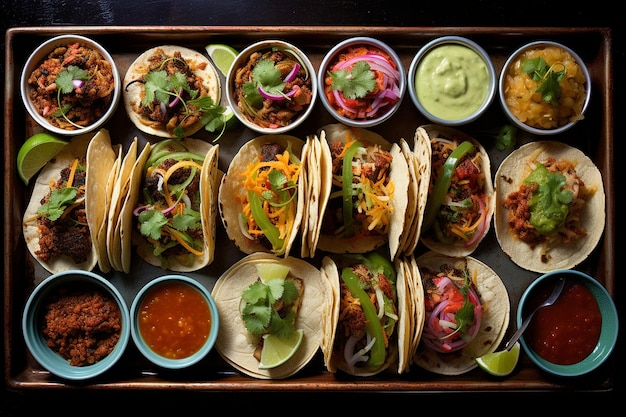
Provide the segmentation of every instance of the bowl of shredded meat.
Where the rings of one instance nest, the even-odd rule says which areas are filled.
[[[104,47],[92,39],[78,35],[61,35],[45,41],[32,52],[25,64],[21,76],[21,94],[24,105],[29,115],[42,127],[51,132],[62,135],[79,135],[96,130],[103,126],[115,112],[121,96],[121,84],[119,72],[113,59]]]
[[[85,380],[99,376],[114,366],[123,354],[130,339],[130,315],[129,310],[121,294],[111,282],[95,273],[81,270],[70,270],[51,275],[36,286],[27,301],[22,319],[22,329],[27,348],[38,363],[53,375],[70,380]]]
[[[265,134],[279,134],[287,132],[300,125],[312,111],[317,98],[317,81],[314,67],[305,53],[294,45],[280,40],[265,40],[250,45],[240,52],[231,66],[227,79],[227,96],[229,104],[238,120],[245,126],[257,132]]]

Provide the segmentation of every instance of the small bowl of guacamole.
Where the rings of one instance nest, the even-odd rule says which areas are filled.
[[[493,101],[496,93],[497,77],[491,58],[485,50],[472,40],[457,36],[443,36],[426,43],[417,53],[410,64],[408,75],[408,88],[411,99],[420,112],[430,121],[444,126],[460,126],[474,121],[484,114]]]

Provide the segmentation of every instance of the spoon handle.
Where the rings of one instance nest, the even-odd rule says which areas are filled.
[[[534,314],[534,312],[527,316],[526,318],[522,323],[522,324],[509,340],[505,345],[505,350],[510,350],[517,340],[518,340],[529,324]]]

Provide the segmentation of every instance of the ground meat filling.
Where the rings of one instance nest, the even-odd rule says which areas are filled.
[[[121,312],[115,300],[109,297],[96,288],[90,287],[70,291],[66,290],[60,290],[52,294],[46,301],[43,309],[45,313],[42,319],[42,332],[49,347],[66,359],[73,366],[82,366],[94,364],[107,356],[112,352],[120,337],[122,322]]]
[[[111,103],[115,86],[115,81],[111,64],[97,51],[77,42],[64,46],[60,46],[50,53],[30,75],[27,81],[30,87],[29,96],[38,112],[53,125],[66,130],[73,130],[91,125],[105,114]],[[76,87],[71,93],[58,94],[57,75],[70,67],[77,67],[87,72],[89,77],[80,87]]]
[[[40,216],[37,221],[39,230],[39,248],[35,253],[38,258],[45,262],[63,255],[70,257],[77,264],[82,263],[88,260],[93,246],[88,226],[84,201],[86,171],[82,170],[76,170],[73,185],[78,191],[73,205],[58,219],[54,221],[45,216]],[[61,171],[61,176],[54,189],[58,189],[64,187],[68,180],[70,173],[70,169],[66,168]],[[40,201],[42,205],[50,199],[49,194]]]

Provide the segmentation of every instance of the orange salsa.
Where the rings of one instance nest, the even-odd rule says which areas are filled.
[[[174,282],[159,285],[148,291],[142,301],[139,319],[139,330],[144,341],[155,353],[170,359],[181,359],[191,356],[201,348],[209,336],[212,320],[210,309],[205,299],[200,292],[185,283]]]

